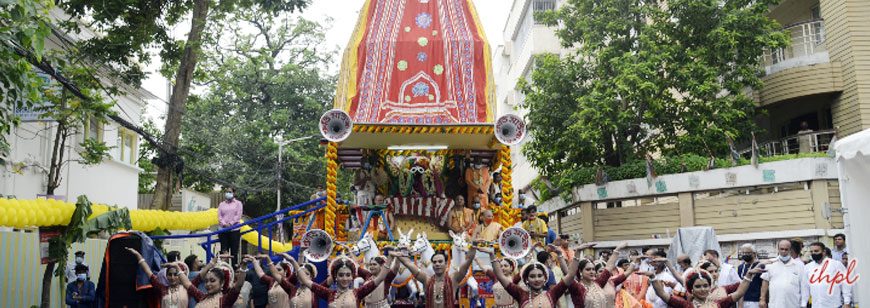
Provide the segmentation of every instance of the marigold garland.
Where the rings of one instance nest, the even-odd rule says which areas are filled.
[[[337,158],[338,160],[337,149],[338,145],[334,142],[329,142],[327,148],[326,154],[327,164],[327,205],[324,212],[324,223],[325,231],[331,236],[335,237],[335,228],[337,204],[336,203],[336,189],[338,167]]]

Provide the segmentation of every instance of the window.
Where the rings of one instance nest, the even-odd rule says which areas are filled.
[[[136,150],[136,144],[137,136],[133,132],[120,128],[117,141],[117,153],[116,157],[118,161],[119,161],[131,164],[135,164],[137,159]]]
[[[533,3],[533,10],[535,13],[540,12],[551,10],[555,10],[556,6],[556,1],[554,0],[535,0]],[[535,20],[535,24],[543,24],[537,20]]]
[[[824,34],[824,29],[819,5],[816,5],[810,9],[812,17],[813,22],[812,24],[813,38],[816,44],[820,44],[824,42],[825,39]]]
[[[102,142],[103,134],[103,126],[99,119],[91,117],[85,121],[84,126],[83,139],[94,139],[99,142]]]

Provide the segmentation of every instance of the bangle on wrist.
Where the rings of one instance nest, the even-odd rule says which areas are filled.
[[[142,263],[146,261],[144,259],[140,259],[139,258],[138,263]]]
[[[744,276],[743,280],[748,282],[752,282],[752,279],[754,278],[752,278],[747,275],[748,276]]]

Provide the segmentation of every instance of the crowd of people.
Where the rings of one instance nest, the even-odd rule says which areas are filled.
[[[403,266],[424,288],[418,307],[454,307],[473,262],[492,280],[491,290],[496,308],[566,307],[699,308],[753,307],[848,308],[851,304],[851,287],[847,284],[830,285],[812,281],[816,276],[846,272],[845,235],[836,234],[834,250],[817,241],[809,245],[807,262],[803,260],[800,240],[783,240],[778,243],[776,259],[760,259],[754,244],[743,244],[738,253],[739,261],[736,267],[724,261],[717,250],[708,250],[696,261],[685,255],[673,256],[674,264],[663,249],[645,248],[640,254],[635,250],[627,251],[625,242],[611,251],[603,251],[597,256],[587,253],[593,245],[584,244],[572,249],[568,239],[559,236],[553,244],[538,244],[524,259],[497,258],[495,249],[485,245],[486,226],[478,226],[474,239],[457,270],[449,270],[451,254],[438,250],[425,262],[415,261],[405,248],[387,246],[380,255],[359,266],[352,258],[340,256],[328,264],[328,279],[316,284],[317,268],[311,263],[299,262],[290,255],[280,254],[280,263],[265,255],[243,256],[237,268],[220,260],[228,260],[230,255],[222,255],[206,265],[193,254],[181,260],[179,252],[170,252],[162,269],[155,274],[136,250],[128,248],[129,253],[138,259],[141,269],[150,279],[154,291],[149,293],[164,307],[180,308],[195,307],[317,307],[319,300],[324,300],[332,307],[391,307],[391,282]],[[84,253],[77,252],[77,262],[70,267],[75,278],[67,285],[66,300],[69,307],[93,307],[94,287],[82,258]],[[486,254],[492,262],[483,262],[479,257]],[[423,269],[425,265],[431,265],[431,273]]]

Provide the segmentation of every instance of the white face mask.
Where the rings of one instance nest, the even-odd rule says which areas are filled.
[[[788,262],[791,258],[791,256],[787,256],[789,255],[785,256],[780,256],[779,259],[783,262]]]
[[[227,192],[226,194],[225,192],[225,196],[227,200],[232,199],[233,197],[233,193]]]

